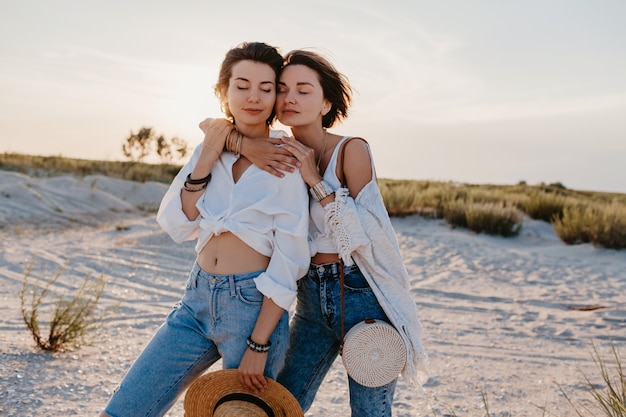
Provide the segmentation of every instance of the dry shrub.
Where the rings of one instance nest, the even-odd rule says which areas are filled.
[[[592,410],[581,402],[580,407],[584,410],[583,414],[560,386],[560,390],[572,406],[579,417],[587,416],[626,417],[626,374],[622,365],[621,356],[615,344],[611,341],[611,348],[614,360],[612,373],[607,363],[600,355],[595,345],[593,345],[593,349],[592,358],[599,371],[602,381],[601,385],[592,382],[588,376],[583,374],[591,395],[594,400],[595,410]]]
[[[443,214],[443,218],[450,226],[455,227],[468,228],[466,213],[466,203],[461,200],[450,200],[445,203],[442,210]]]
[[[460,200],[454,200],[447,203],[444,208],[444,219],[453,227],[458,227],[467,228],[477,233],[484,233],[492,235],[499,235],[505,237],[515,236],[519,234],[522,226],[524,215],[521,211],[512,206],[508,206],[503,203],[489,203],[475,202],[471,200],[467,202]]]
[[[522,202],[521,209],[530,217],[537,220],[542,220],[547,222],[551,222],[562,217],[564,208],[568,205],[569,201],[567,197],[554,193],[536,192],[532,192],[525,201]]]
[[[524,215],[521,211],[514,207],[510,206],[506,206],[502,203],[471,203],[466,206],[465,212],[467,221],[467,227],[474,232],[507,237],[518,235],[521,229]]]
[[[104,317],[102,314],[97,314],[97,304],[104,291],[105,283],[103,274],[93,281],[88,274],[80,286],[75,291],[73,296],[57,295],[53,304],[51,317],[47,323],[48,333],[46,337],[40,325],[41,321],[39,316],[46,298],[54,296],[51,292],[51,288],[58,280],[63,272],[63,267],[50,279],[41,286],[31,285],[30,280],[33,264],[32,260],[25,272],[20,296],[22,316],[36,343],[41,349],[49,351],[61,351],[70,344],[77,345],[88,342],[87,336],[89,332],[99,327]],[[27,293],[31,293],[30,304],[27,300]]]
[[[597,246],[613,249],[626,249],[626,207],[620,202],[615,201],[608,204],[598,203],[586,206],[578,205],[565,208],[562,217],[553,221],[553,228],[561,240],[568,244],[592,243]]]

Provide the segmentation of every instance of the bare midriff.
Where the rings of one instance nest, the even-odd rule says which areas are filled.
[[[311,258],[311,263],[318,265],[320,265],[330,263],[337,262],[340,260],[338,254],[334,253],[333,254],[329,253],[317,253],[316,255]]]
[[[268,269],[270,258],[261,254],[253,249],[233,234],[229,232],[224,232],[217,236],[213,236],[207,243],[198,255],[197,261],[199,266],[206,272],[218,275],[223,275],[238,274]]]

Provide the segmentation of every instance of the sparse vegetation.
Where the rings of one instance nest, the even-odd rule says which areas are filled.
[[[394,215],[420,214],[444,219],[453,227],[467,228],[476,232],[508,236],[516,236],[520,231],[521,223],[524,215],[534,219],[550,222],[558,236],[567,244],[591,243],[600,247],[619,249],[626,249],[626,194],[569,190],[560,183],[532,186],[522,182],[516,185],[476,185],[445,182],[435,182],[379,179],[379,183],[389,214]]]
[[[558,236],[567,244],[591,243],[597,246],[615,249],[626,249],[626,194],[572,190],[567,188],[561,183],[530,185],[523,181],[513,185],[480,185],[429,181],[378,179],[385,204],[391,217],[415,214],[444,219],[453,227],[469,228],[478,233],[487,233],[505,236],[515,236],[521,229],[521,216],[526,215],[530,218],[550,222]],[[139,162],[99,161],[54,157],[35,156],[11,153],[0,154],[0,169],[21,172],[31,176],[51,176],[63,174],[85,175],[96,174],[137,181],[157,181],[169,184],[180,169],[180,165],[166,164],[150,164]]]
[[[620,354],[615,344],[611,342],[611,350],[614,358],[613,369],[611,370],[604,359],[600,355],[595,344],[593,348],[592,358],[598,369],[602,382],[601,384],[594,383],[588,376],[583,374],[583,376],[588,386],[589,391],[593,399],[596,410],[592,410],[582,402],[579,407],[572,401],[561,386],[560,390],[572,406],[579,417],[588,416],[598,417],[602,416],[609,417],[626,417],[626,374],[623,367]],[[584,413],[581,413],[580,408],[584,409]]]
[[[122,150],[125,156],[132,161],[142,162],[151,155],[156,155],[162,163],[166,163],[182,159],[187,155],[188,149],[187,142],[181,138],[175,137],[167,139],[162,135],[157,135],[152,127],[141,127],[136,134],[132,131],[127,139],[122,143]]]
[[[48,351],[61,351],[69,345],[78,345],[88,342],[88,334],[102,323],[103,315],[97,313],[97,304],[104,291],[105,283],[103,275],[93,281],[88,274],[71,297],[64,294],[54,294],[51,289],[64,272],[62,268],[48,280],[40,285],[32,285],[31,280],[32,269],[34,261],[31,261],[24,273],[22,288],[20,295],[22,317],[36,344],[42,349]],[[50,318],[47,322],[48,332],[47,337],[43,331],[40,313],[44,310],[51,310]],[[52,298],[53,302],[49,303],[47,298]]]
[[[170,183],[182,166],[171,164],[150,164],[141,162],[123,161],[104,161],[68,158],[60,156],[38,156],[13,153],[1,153],[0,158],[0,170],[19,172],[34,177],[50,177],[67,174],[72,174],[80,177],[99,174],[111,177],[141,182],[152,181]]]

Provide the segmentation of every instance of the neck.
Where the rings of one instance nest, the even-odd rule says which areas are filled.
[[[327,132],[319,126],[303,126],[301,127],[292,127],[291,130],[293,136],[299,141],[305,145],[315,150],[316,154],[320,152],[323,146],[324,139]]]
[[[234,123],[238,131],[248,138],[267,137],[269,136],[269,127],[264,123],[260,124],[252,125],[241,123]]]

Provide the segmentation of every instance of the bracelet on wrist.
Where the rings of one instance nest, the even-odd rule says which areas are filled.
[[[185,191],[192,192],[198,192],[203,190],[207,188],[208,183],[205,183],[197,187],[189,187],[185,181],[183,188]]]
[[[243,140],[243,135],[241,132],[237,131],[237,135],[235,144],[234,148],[234,152],[237,157],[240,157],[241,155],[241,148]]]
[[[210,172],[206,177],[199,179],[192,179],[190,174],[187,175],[185,183],[187,183],[193,185],[197,185],[204,184],[208,183],[211,179],[212,176]]]
[[[232,133],[237,131],[236,128],[233,127],[229,132],[226,137],[225,144],[225,149],[230,152],[234,152],[234,144],[232,139],[231,138]]]
[[[334,193],[335,191],[330,184],[323,180],[322,180],[310,188],[310,192],[313,197],[318,201],[320,201],[325,198]]]
[[[269,351],[271,346],[271,342],[269,341],[265,344],[260,344],[255,342],[250,338],[252,337],[248,337],[247,340],[247,345],[249,349],[255,352],[262,353],[268,352]]]

